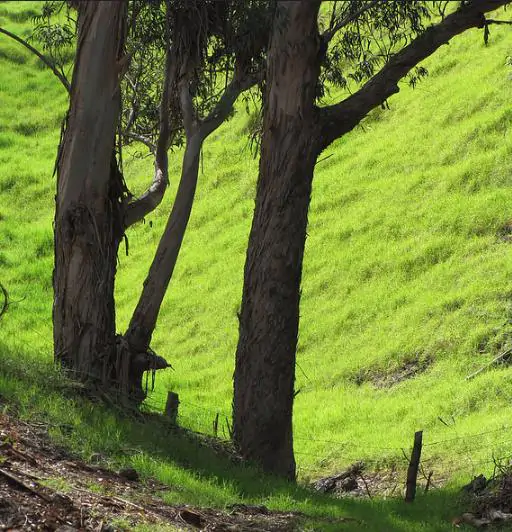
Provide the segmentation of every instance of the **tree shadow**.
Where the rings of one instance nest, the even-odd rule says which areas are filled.
[[[311,530],[358,530],[409,532],[415,530],[438,532],[452,529],[451,520],[462,512],[463,502],[459,493],[449,489],[436,490],[418,496],[414,503],[407,504],[398,498],[336,498],[321,494],[305,486],[297,485],[263,473],[255,467],[238,461],[225,445],[211,438],[174,426],[163,416],[155,414],[139,414],[104,404],[76,394],[76,388],[56,371],[51,361],[26,353],[14,352],[0,341],[0,394],[7,403],[17,405],[22,415],[46,420],[56,427],[52,435],[62,444],[83,455],[83,449],[106,456],[117,465],[124,463],[133,465],[144,475],[153,476],[177,492],[183,503],[189,496],[192,503],[211,505],[222,507],[237,503],[266,505],[272,510],[295,511],[303,513],[304,527]],[[127,447],[133,451],[127,454]],[[177,481],[184,485],[176,486]]]
[[[314,530],[354,530],[359,527],[374,531],[393,531],[408,532],[413,530],[432,531],[452,530],[451,521],[463,512],[464,499],[458,491],[446,489],[433,490],[426,494],[419,493],[414,503],[405,503],[399,496],[387,499],[379,498],[348,497],[341,499],[319,493],[306,486],[293,483],[265,474],[253,466],[234,461],[231,454],[212,444],[212,439],[184,430],[176,430],[154,416],[150,416],[145,422],[130,424],[124,434],[125,439],[142,448],[149,454],[164,460],[170,460],[218,486],[232,485],[238,498],[230,503],[242,502],[257,504],[269,503],[269,507],[284,510],[304,512],[310,519]],[[344,523],[343,518],[349,518]]]

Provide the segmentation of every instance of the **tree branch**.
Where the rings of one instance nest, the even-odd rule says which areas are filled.
[[[69,82],[63,73],[57,69],[50,59],[49,59],[29,43],[25,40],[18,36],[5,29],[0,27],[0,33],[2,33],[16,41],[22,45],[39,58],[54,74],[59,80],[65,88],[68,93],[70,93],[71,87]]]
[[[235,71],[233,78],[227,86],[217,103],[206,118],[200,123],[200,132],[203,139],[204,139],[219,127],[227,118],[232,111],[235,101],[241,93],[257,84],[262,79],[262,73],[260,73],[244,76],[240,75]]]
[[[336,23],[324,32],[321,37],[325,43],[329,43],[337,32],[341,30],[341,29],[378,4],[381,0],[373,0],[360,8],[353,13],[349,14],[345,17]]]
[[[169,47],[170,31],[170,13],[169,0],[167,0],[166,21],[166,39],[167,45],[165,74],[160,106],[160,113],[159,134],[156,146],[138,134],[136,139],[141,141],[155,153],[155,173],[151,184],[141,197],[129,203],[126,208],[124,223],[126,229],[141,220],[161,203],[166,190],[169,184],[168,169],[168,154],[171,132],[169,117],[169,112],[171,101],[172,86],[175,81],[177,69],[176,58],[176,45]],[[130,137],[135,138],[134,134],[127,133]]]
[[[189,87],[189,77],[185,75],[181,80],[179,84],[179,92],[180,104],[185,132],[186,136],[189,137],[195,132],[195,110],[191,93]]]
[[[448,43],[451,38],[471,28],[483,28],[486,24],[484,13],[495,10],[512,2],[512,0],[473,0],[470,4],[465,4],[436,25],[430,27],[399,52],[392,56],[386,65],[353,95],[338,103],[318,110],[322,136],[321,149],[325,149],[333,141],[354,128],[372,109],[381,104],[392,95],[399,92],[398,82],[414,67],[433,53],[441,46]]]
[[[500,20],[490,19],[486,19],[486,24],[488,25],[492,24],[501,25],[512,25],[512,21],[510,20]]]
[[[0,283],[0,292],[2,293],[3,297],[3,302],[0,308],[0,318],[7,312],[9,305],[9,296],[6,288]]]
[[[147,137],[143,135],[128,131],[122,131],[122,136],[127,137],[131,139],[139,142],[143,144],[154,154],[155,154],[156,150],[156,145]]]

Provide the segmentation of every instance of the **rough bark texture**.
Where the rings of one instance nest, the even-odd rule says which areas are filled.
[[[53,310],[55,359],[81,379],[102,383],[116,379],[122,373],[116,365],[114,286],[118,245],[122,234],[121,193],[121,179],[113,156],[114,140],[120,109],[118,61],[122,53],[126,12],[126,2],[82,2],[79,7],[79,29],[76,58],[71,89],[69,115],[58,164],[55,229],[54,305]]]
[[[266,470],[294,480],[295,475],[292,430],[295,361],[299,316],[300,285],[313,171],[318,153],[316,139],[318,134],[317,113],[314,106],[316,86],[319,74],[318,58],[320,42],[317,26],[319,1],[281,2],[278,7],[268,59],[261,154],[256,203],[245,268],[243,296],[240,318],[240,332],[234,377],[234,440],[243,456],[260,464]]]
[[[296,348],[299,318],[300,283],[313,169],[319,153],[333,141],[354,128],[369,111],[398,91],[398,83],[413,67],[455,36],[472,27],[482,27],[486,23],[484,13],[508,4],[511,0],[474,0],[422,34],[397,54],[355,94],[335,105],[320,109],[314,106],[322,51],[332,35],[318,36],[317,23],[319,0],[279,1],[268,58],[262,145],[256,203],[245,268],[239,339],[234,376],[234,440],[244,456],[257,462],[267,470],[293,479],[295,472],[292,435],[292,414]]]

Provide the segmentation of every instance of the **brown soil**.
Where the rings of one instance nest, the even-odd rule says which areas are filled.
[[[497,232],[497,238],[505,242],[512,242],[512,220],[509,220],[500,227]]]
[[[357,385],[361,385],[367,381],[377,388],[389,388],[398,384],[406,380],[414,377],[424,372],[429,368],[433,361],[430,356],[424,356],[406,360],[397,366],[387,370],[379,368],[367,368],[359,371],[351,378]]]
[[[139,480],[135,470],[123,470],[118,473],[101,467],[85,463],[50,442],[45,424],[27,423],[5,414],[0,414],[0,530],[32,530],[68,532],[75,530],[105,532],[132,528],[138,524],[146,523],[152,529],[157,530],[159,526],[170,525],[176,529],[219,531],[295,531],[303,517],[297,513],[270,512],[267,508],[241,505],[233,505],[227,512],[210,509],[167,505],[159,497],[168,487],[152,479]],[[126,523],[125,527],[118,522]]]

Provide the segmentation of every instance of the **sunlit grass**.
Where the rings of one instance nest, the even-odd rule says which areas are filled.
[[[481,33],[472,30],[425,62],[430,74],[414,91],[404,85],[400,94],[389,99],[390,110],[375,110],[359,128],[324,152],[316,169],[304,270],[294,421],[298,467],[303,479],[330,473],[362,457],[370,463],[403,464],[401,448],[409,446],[415,430],[424,429],[427,442],[498,429],[510,424],[512,389],[509,368],[492,369],[469,381],[464,379],[511,344],[512,247],[503,229],[512,219],[512,150],[509,72],[504,61],[510,53],[507,28],[493,27],[490,46],[484,47]],[[245,129],[251,118],[242,111],[205,143],[196,202],[175,273],[163,306],[152,346],[175,367],[158,376],[155,392],[147,399],[150,407],[162,410],[168,388],[180,393],[180,422],[187,427],[212,434],[215,415],[220,413],[219,435],[228,437],[232,395],[232,379],[245,253],[254,202],[257,162],[251,156]],[[0,35],[0,281],[8,287],[13,302],[0,327],[1,344],[24,365],[29,355],[50,365],[52,337],[51,328],[52,222],[55,188],[52,172],[67,95],[57,81],[20,47]],[[76,426],[75,447],[87,456],[100,451],[112,453],[117,460],[126,435],[136,431],[103,410],[69,402],[69,398],[9,377],[0,380],[0,394],[14,397],[34,410]],[[172,203],[179,177],[181,152],[170,155],[171,189],[160,208],[128,233],[130,255],[121,250],[116,294],[118,330],[126,328]],[[180,488],[170,494],[170,501],[224,505],[244,494],[229,481],[205,480],[147,450],[129,459],[145,472]],[[454,471],[454,485],[479,472],[479,462],[502,450],[503,432],[486,435],[478,449],[470,449],[466,476],[456,472],[460,448],[448,445],[435,449],[439,473]],[[36,3],[0,3],[0,24],[27,36],[27,13]],[[125,161],[127,182],[135,192],[142,192],[150,181],[153,168],[151,159]],[[395,511],[388,502],[373,502],[372,509],[386,509],[391,520],[371,530],[413,530],[402,511],[419,516],[426,508]],[[390,387],[377,387],[378,377],[388,376],[415,360],[424,362],[423,371]],[[250,495],[250,499],[277,507],[310,507],[285,489],[282,495]],[[452,492],[422,502],[434,506],[441,521],[451,510],[440,510]],[[335,512],[358,511],[356,503],[322,503],[320,511],[331,505]],[[434,524],[421,530],[445,530]]]

